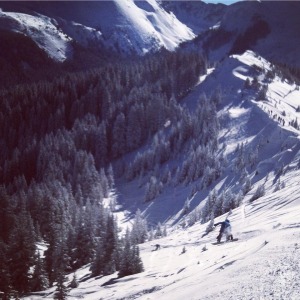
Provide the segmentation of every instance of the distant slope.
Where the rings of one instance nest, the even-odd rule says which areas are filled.
[[[154,0],[150,0],[142,2],[136,2],[132,0],[127,0],[123,1],[95,1],[85,2],[81,1],[71,2],[67,1],[63,2],[31,2],[1,3],[0,5],[5,11],[0,14],[2,27],[9,26],[11,30],[21,31],[32,38],[40,46],[56,59],[62,61],[68,57],[68,41],[73,40],[84,46],[94,46],[103,47],[125,54],[144,54],[150,52],[156,51],[163,47],[169,50],[173,50],[183,41],[192,39],[194,35],[191,30],[172,15],[167,12]],[[52,38],[52,43],[45,43],[49,34]],[[36,33],[29,29],[34,26],[38,26]],[[53,53],[52,48],[56,49],[58,53]],[[39,37],[35,36],[39,33]]]
[[[186,48],[191,47],[201,52],[211,61],[217,62],[231,54],[240,54],[249,49],[258,53],[269,60],[295,67],[299,69],[300,63],[298,52],[300,43],[299,26],[300,2],[290,1],[279,1],[275,2],[265,1],[242,1],[228,6],[202,3],[202,1],[158,1],[154,0],[140,1],[128,0],[116,1],[58,1],[5,1],[0,3],[0,29],[19,33],[28,37],[55,62],[69,62],[69,66],[75,60],[78,66],[81,62],[83,67],[90,66],[90,57],[106,58],[113,55],[123,56],[138,55],[155,52],[163,48],[173,51],[180,45],[184,43]],[[78,49],[84,50],[89,61],[86,65],[82,50],[79,54]],[[79,62],[75,59],[81,54]],[[2,55],[2,60],[8,60]]]
[[[269,60],[287,64],[291,66],[295,66],[300,67],[299,55],[297,54],[300,44],[300,37],[299,32],[300,22],[299,18],[300,10],[300,2],[292,1],[241,1],[226,7],[218,26],[211,30],[199,36],[195,42],[197,47],[205,52],[208,57],[215,61],[218,61],[223,58],[232,53],[239,54],[247,50],[252,50]]]
[[[288,168],[289,163],[297,156],[300,148],[300,142],[298,138],[300,113],[299,114],[300,98],[299,85],[282,78],[281,70],[260,56],[251,51],[247,51],[241,55],[233,55],[223,60],[218,67],[209,71],[207,75],[200,79],[200,83],[195,88],[181,103],[192,111],[196,110],[198,100],[203,93],[211,97],[218,89],[222,100],[218,107],[218,114],[221,126],[219,138],[219,154],[223,153],[227,160],[220,178],[206,189],[200,189],[191,196],[191,190],[197,185],[198,181],[192,182],[185,186],[179,186],[167,189],[151,203],[144,203],[139,180],[118,186],[120,197],[127,199],[122,202],[125,209],[134,211],[139,208],[146,213],[151,222],[166,222],[171,225],[177,224],[185,214],[186,202],[191,210],[202,206],[209,192],[215,188],[219,193],[228,190],[236,194],[243,191],[244,167],[253,185],[267,176],[267,172],[281,172],[282,168]],[[174,165],[180,166],[186,154],[185,152],[178,156]],[[240,154],[243,161],[239,166],[237,161]],[[243,150],[237,150],[243,143]]]
[[[162,1],[161,4],[166,10],[171,12],[183,23],[193,30],[193,32],[197,35],[208,30],[213,27],[217,26],[225,13],[227,9],[227,6],[223,4],[209,4],[199,0],[197,1]]]

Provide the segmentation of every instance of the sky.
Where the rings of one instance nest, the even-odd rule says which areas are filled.
[[[236,2],[240,1],[242,0],[202,0],[203,2],[210,3],[216,3],[214,4],[218,3],[222,3],[228,5],[229,5]]]

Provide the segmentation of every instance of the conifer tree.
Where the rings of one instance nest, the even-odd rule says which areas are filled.
[[[59,300],[66,300],[68,295],[68,290],[65,283],[66,282],[66,278],[63,272],[64,271],[59,271],[57,281],[57,287],[56,291],[54,295],[54,299]]]
[[[133,244],[137,244],[144,243],[147,237],[148,233],[147,227],[147,223],[145,219],[144,219],[140,210],[138,209],[135,216],[132,226],[131,235],[131,239]]]
[[[24,202],[21,202],[21,210],[17,217],[17,220],[12,231],[11,232],[9,240],[9,266],[11,277],[11,281],[12,285],[20,294],[24,294],[30,290],[30,276],[29,272],[31,267],[34,265],[35,245],[35,234],[32,220],[29,214],[26,210]]]
[[[34,291],[40,291],[45,289],[49,287],[49,281],[45,270],[43,264],[43,262],[40,256],[40,255],[39,251],[36,257],[34,271],[32,276],[31,283],[31,290]]]
[[[101,237],[98,241],[94,259],[92,263],[91,264],[90,271],[91,269],[91,276],[98,276],[102,274],[105,267],[105,263],[104,247],[104,243]]]
[[[155,238],[159,238],[163,236],[162,226],[160,222],[159,221],[156,228],[155,237]]]
[[[87,204],[84,213],[80,217],[78,224],[77,231],[77,236],[75,242],[75,250],[74,257],[76,261],[76,268],[80,267],[87,263],[91,262],[94,254],[95,246],[95,220],[93,216],[93,210],[95,206],[90,204],[89,200],[87,200]]]
[[[124,247],[122,253],[120,264],[119,275],[119,277],[122,277],[142,272],[144,270],[142,262],[140,258],[139,249],[136,245],[131,245],[130,238],[130,233],[128,229],[127,231],[124,240]]]
[[[0,238],[0,290],[3,294],[1,295],[3,300],[9,300],[10,298],[9,293],[10,295],[11,289],[11,284],[10,271],[8,265],[8,257],[9,259],[8,252],[8,247]]]

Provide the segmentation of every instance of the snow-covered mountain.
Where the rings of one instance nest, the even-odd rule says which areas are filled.
[[[171,12],[183,23],[193,30],[193,32],[197,35],[217,26],[225,13],[227,9],[226,5],[220,3],[218,4],[214,4],[206,3],[202,1],[162,1],[161,4],[167,11]]]
[[[299,23],[300,3],[295,1],[278,1],[274,2],[268,1],[245,1],[238,2],[226,7],[226,9],[220,20],[219,24],[211,30],[197,39],[198,47],[204,49],[209,57],[217,61],[231,53],[242,53],[249,49],[253,50],[269,60],[299,67],[300,63],[298,57],[297,50],[300,46]]]
[[[183,207],[188,188],[181,188],[172,192],[163,194],[151,203],[140,203],[136,181],[122,188],[118,185],[118,192],[125,197],[131,206],[138,207],[153,220],[169,223],[169,236],[140,245],[141,257],[145,267],[145,272],[123,278],[117,278],[117,274],[89,279],[89,266],[76,271],[79,287],[70,290],[70,299],[256,299],[298,299],[300,295],[298,287],[300,283],[299,275],[299,201],[300,189],[298,184],[300,151],[299,126],[295,124],[299,116],[300,86],[286,79],[270,62],[252,51],[247,51],[240,55],[232,55],[202,77],[193,91],[181,103],[194,110],[196,101],[202,93],[208,94],[218,86],[223,96],[218,112],[222,127],[219,138],[220,147],[229,160],[222,176],[208,190],[214,189],[219,193],[228,190],[239,190],[243,184],[243,180],[235,171],[236,161],[242,145],[244,158],[248,158],[253,154],[253,167],[248,168],[252,186],[246,193],[240,206],[234,210],[230,216],[234,237],[239,238],[237,242],[213,245],[217,235],[217,230],[206,233],[207,223],[203,224],[191,222],[196,211],[202,208],[207,200],[207,191],[198,191],[190,201],[190,211],[186,213],[178,207]],[[24,299],[52,299],[55,287],[45,292],[34,294]],[[264,191],[257,200],[253,200],[259,186],[263,186]],[[120,221],[127,227],[128,219],[121,217]],[[161,250],[154,251],[156,242],[161,245]],[[224,220],[224,215],[215,219],[216,222]],[[70,273],[69,280],[74,276]]]
[[[63,2],[41,1],[1,2],[0,29],[4,29],[22,33],[32,38],[39,47],[47,52],[49,56],[60,62],[72,56],[73,45],[72,41],[87,48],[106,49],[110,51],[128,55],[136,53],[141,55],[164,48],[173,51],[182,43],[188,41],[212,60],[217,61],[232,53],[242,53],[246,50],[251,49],[270,60],[293,65],[298,65],[297,50],[300,44],[299,29],[299,18],[300,6],[299,2],[242,1],[228,6],[220,4],[208,4],[201,1],[158,1],[154,0],[140,1],[128,0],[116,1],[89,1]]]
[[[0,16],[0,28],[20,32],[30,37],[53,58],[59,61],[63,61],[72,54],[71,40],[73,40],[84,46],[104,47],[120,53],[131,54],[135,53],[140,54],[157,51],[163,47],[172,51],[182,42],[196,37],[191,29],[177,19],[173,14],[166,12],[160,4],[154,0],[140,1],[126,0],[124,1],[54,2],[4,3],[0,5],[3,9]]]
[[[178,2],[118,0],[112,1],[70,2],[50,2],[0,3],[0,29],[20,33],[30,38],[55,61],[62,62],[71,58],[75,51],[74,44],[93,49],[102,48],[124,54],[144,54],[164,48],[174,50],[184,41],[189,41],[183,47],[191,47],[206,54],[210,60],[216,62],[179,103],[183,108],[194,112],[203,94],[209,97],[218,93],[221,101],[216,104],[220,128],[216,156],[224,158],[220,177],[215,178],[209,185],[192,190],[203,178],[197,178],[192,182],[166,185],[165,189],[153,199],[145,201],[146,184],[140,175],[129,182],[119,177],[115,184],[118,192],[103,201],[108,207],[116,200],[118,222],[124,229],[131,224],[131,217],[139,208],[151,225],[161,223],[166,225],[168,236],[139,245],[140,253],[145,269],[142,273],[119,278],[117,273],[107,276],[90,277],[90,264],[75,271],[80,286],[69,290],[69,299],[179,299],[285,299],[300,299],[299,285],[300,189],[298,179],[300,175],[300,92],[299,82],[294,82],[275,62],[299,67],[299,2],[245,1],[228,6]],[[240,205],[232,211],[230,217],[237,242],[214,245],[218,230],[207,232],[209,222],[201,224],[201,215],[212,191],[218,195],[234,193],[239,196]],[[33,293],[23,298],[28,300],[43,299],[53,299],[56,286],[44,291]],[[186,148],[169,163],[181,167]],[[148,140],[143,147],[125,157],[132,161],[148,146]],[[171,132],[172,120],[166,120],[162,129],[162,133]],[[225,220],[226,214],[215,218],[215,222]],[[161,250],[154,251],[157,242],[161,246]],[[45,250],[48,246],[41,244],[39,250]],[[70,273],[67,280],[72,281],[74,273]],[[245,190],[246,178],[250,184]],[[159,134],[154,139],[159,140]]]
[[[52,19],[48,17],[41,15],[33,15],[22,13],[10,12],[6,12],[0,11],[0,28],[3,30],[10,30],[16,32],[21,33],[29,37],[42,49],[53,59],[59,61],[63,61],[72,55],[72,51],[71,42],[71,38],[62,32],[58,27],[58,23]]]

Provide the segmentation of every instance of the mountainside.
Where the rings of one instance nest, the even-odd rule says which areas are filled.
[[[118,1],[62,2],[56,3],[43,1],[25,2],[1,2],[0,28],[22,33],[29,37],[52,58],[58,61],[63,61],[72,56],[72,40],[85,47],[103,48],[127,55],[135,53],[141,55],[159,50],[163,47],[172,51],[183,42],[191,40],[199,35],[195,42],[211,59],[218,60],[230,53],[241,53],[249,49],[254,50],[269,60],[294,65],[294,61],[297,57],[297,48],[300,43],[300,39],[298,34],[300,5],[298,1],[281,1],[274,3],[267,1],[242,1],[229,6],[221,5],[207,4],[200,1],[167,1],[159,2],[154,0],[144,1]]]
[[[227,162],[223,166],[222,177],[214,184],[210,185],[209,189],[201,188],[201,177],[200,183],[191,181],[184,189],[169,188],[154,202],[148,205],[143,203],[141,192],[133,187],[140,183],[127,184],[123,191],[122,184],[119,188],[121,194],[119,198],[134,199],[134,207],[130,201],[125,201],[124,207],[132,211],[137,207],[143,210],[155,221],[166,222],[171,225],[177,222],[184,214],[186,205],[193,211],[207,196],[214,187],[221,190],[230,190],[233,194],[244,193],[246,177],[250,176],[252,185],[266,176],[266,171],[281,172],[296,157],[300,146],[298,137],[299,99],[300,95],[299,86],[288,79],[284,79],[280,69],[250,50],[241,55],[233,55],[225,59],[217,68],[209,70],[208,74],[201,79],[199,84],[183,101],[184,105],[192,111],[196,110],[198,101],[201,95],[205,94],[214,98],[216,89],[221,100],[218,104],[218,117],[220,122],[219,143],[219,155],[226,157]],[[193,164],[187,168],[186,179],[188,183],[189,172],[193,172]],[[182,165],[183,152],[181,158],[177,158],[176,165]],[[174,198],[179,198],[182,200],[174,203]],[[193,163],[201,165],[201,160]],[[134,195],[130,192],[134,190]],[[141,199],[138,203],[136,199]]]
[[[79,286],[70,290],[70,298],[91,299],[231,299],[233,294],[235,299],[250,299],[263,297],[270,300],[279,297],[283,299],[297,299],[299,295],[298,261],[299,257],[299,196],[300,192],[297,181],[299,174],[300,147],[298,118],[300,93],[298,85],[284,78],[279,69],[250,50],[240,55],[233,55],[224,60],[217,68],[208,70],[191,93],[181,103],[193,112],[201,94],[210,92],[218,83],[223,101],[218,103],[218,112],[221,128],[219,135],[219,150],[228,161],[223,166],[222,176],[210,185],[195,192],[188,202],[184,201],[190,187],[179,186],[168,189],[150,203],[143,203],[140,192],[141,178],[123,186],[117,185],[120,200],[124,197],[123,208],[139,208],[153,221],[169,224],[167,236],[140,245],[141,256],[146,271],[121,279],[115,273],[108,276],[90,277],[89,267],[84,267],[76,271]],[[240,191],[239,206],[230,213],[214,219],[215,222],[222,221],[229,215],[233,228],[233,234],[238,241],[213,246],[217,235],[217,230],[208,231],[209,223],[202,219],[201,225],[198,219],[216,214],[219,206],[226,207],[237,191]],[[44,292],[40,292],[24,299],[52,299],[55,287]],[[119,221],[128,227],[128,220],[123,216]],[[178,156],[176,163],[180,165],[183,156]],[[69,273],[68,282],[72,280],[74,273]],[[250,186],[245,190],[247,179],[250,179]],[[160,243],[160,249],[156,250],[156,243]]]
[[[0,2],[0,297],[34,300],[43,299],[211,299],[299,299],[299,240],[300,112],[299,7],[299,2],[242,1],[229,6],[208,4],[197,1],[108,1],[64,1]],[[235,241],[214,245],[217,235],[214,223],[230,218]]]
[[[236,53],[242,53],[247,50],[253,50],[268,60],[293,66],[299,67],[299,61],[297,57],[297,50],[300,44],[299,29],[299,20],[298,15],[300,11],[300,3],[295,1],[278,1],[274,2],[266,1],[245,1],[235,3],[227,7],[218,24],[214,29],[200,36],[197,40],[198,47],[204,49],[206,54],[212,59],[217,61],[229,54]]]
[[[126,0],[120,1],[60,2],[56,3],[50,2],[2,3],[2,8],[9,11],[1,13],[1,28],[22,32],[29,36],[53,58],[62,62],[70,55],[70,41],[73,40],[85,46],[103,47],[124,54],[144,54],[158,50],[163,47],[169,50],[173,50],[183,41],[192,39],[194,35],[191,30],[172,15],[166,12],[155,0],[141,1]],[[20,11],[11,14],[10,10]]]
[[[211,4],[200,1],[161,1],[161,4],[164,8],[166,10],[173,13],[179,21],[186,25],[193,30],[193,32],[197,35],[219,25],[220,21],[227,10],[227,6],[223,4]]]
[[[196,299],[217,300],[232,299],[278,299],[298,299],[300,295],[298,287],[300,283],[298,275],[300,254],[299,241],[299,197],[300,189],[294,178],[300,176],[299,171],[294,170],[283,177],[286,184],[284,188],[274,193],[268,188],[269,194],[261,198],[253,204],[247,204],[233,211],[230,219],[233,226],[233,235],[240,239],[236,242],[230,242],[219,245],[212,245],[218,234],[218,228],[206,235],[207,224],[196,224],[191,227],[173,229],[167,237],[140,245],[141,256],[145,266],[145,272],[118,279],[116,274],[97,278],[88,278],[89,271],[87,267],[76,271],[79,287],[70,290],[70,299],[139,299],[143,300],[150,299]],[[24,298],[28,300],[39,299],[52,299],[55,288]],[[160,250],[155,251],[156,242],[160,244]],[[72,280],[73,274],[69,274],[68,281]],[[221,217],[215,221],[223,221],[225,217]],[[271,184],[271,177],[267,184]]]
[[[209,59],[215,62],[233,53],[239,54],[249,49],[254,51],[271,61],[299,68],[297,56],[297,51],[300,41],[298,32],[300,7],[299,2],[242,1],[228,6],[220,4],[207,4],[201,1],[139,1],[127,0],[125,1],[78,1],[74,2],[24,1],[0,2],[0,29],[12,34],[18,33],[32,40],[54,63],[50,69],[48,65],[43,66],[45,70],[52,70],[57,73],[57,68],[54,64],[65,62],[68,66],[62,65],[62,70],[78,70],[87,69],[92,67],[101,65],[107,59],[114,60],[116,56],[143,55],[156,52],[163,48],[172,51],[184,43],[185,47],[197,49]],[[28,57],[18,65],[4,64],[2,69],[9,73],[11,68],[17,69],[24,78],[18,82],[25,82],[24,64],[35,70],[32,58]],[[2,58],[9,63],[9,55],[2,53]],[[25,43],[23,47],[30,51]]]

